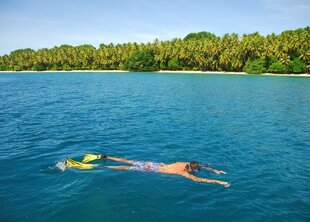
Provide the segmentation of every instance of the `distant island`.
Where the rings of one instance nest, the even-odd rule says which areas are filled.
[[[295,74],[304,73],[310,73],[310,27],[293,30],[287,30],[278,35],[274,34],[263,36],[258,33],[246,34],[239,36],[237,33],[227,34],[221,37],[209,32],[190,33],[183,39],[176,38],[170,41],[160,41],[156,39],[153,43],[132,43],[100,45],[98,49],[91,45],[83,45],[77,46],[63,45],[49,49],[43,48],[36,51],[29,49],[20,49],[13,51],[8,55],[0,56],[0,71],[43,71],[48,70],[59,71],[63,70],[67,71],[76,70],[122,70],[148,72],[161,70],[182,71],[206,71],[229,72],[242,72],[260,74],[265,72],[282,74],[289,73]]]

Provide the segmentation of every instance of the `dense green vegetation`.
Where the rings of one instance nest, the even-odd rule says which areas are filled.
[[[158,70],[157,64],[156,63],[154,59],[154,55],[153,55],[152,51],[148,50],[136,50],[132,52],[131,52],[129,56],[124,63],[125,64],[121,67],[125,70],[134,71],[149,72]]]
[[[280,73],[299,73],[310,72],[310,27],[300,29],[285,31],[278,35],[272,34],[265,36],[260,35],[258,32],[250,34],[239,35],[234,33],[219,37],[212,33],[207,32],[191,33],[187,35],[184,39],[174,39],[170,41],[162,41],[156,40],[152,43],[142,44],[132,43],[101,45],[97,49],[91,45],[72,46],[68,45],[63,45],[49,49],[45,48],[35,51],[31,49],[20,49],[12,52],[8,55],[4,55],[0,57],[0,70],[13,70],[17,71],[26,70],[40,71],[47,70],[121,70],[140,71],[175,70],[230,71],[244,71],[250,73],[261,73],[265,72]]]
[[[262,74],[262,73],[266,72],[266,67],[265,60],[261,58],[257,59],[248,59],[248,60],[243,68],[243,72],[244,71],[248,73],[258,74]]]

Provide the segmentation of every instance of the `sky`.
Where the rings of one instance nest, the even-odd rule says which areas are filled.
[[[0,0],[0,55],[7,54],[14,50],[24,48],[31,48],[36,50],[40,48],[50,48],[64,44],[76,45],[89,44],[98,47],[101,43],[152,42],[156,39],[163,40],[170,40],[174,38],[183,38],[190,32],[208,31],[220,36],[229,33],[237,33],[241,35],[247,33],[259,32],[263,35],[274,33],[278,34],[285,30],[303,28],[310,25],[310,0]]]

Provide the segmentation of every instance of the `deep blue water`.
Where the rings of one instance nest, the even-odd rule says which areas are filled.
[[[310,221],[310,78],[253,76],[202,75],[133,73],[128,74],[98,73],[1,73],[0,81],[0,221],[184,221]],[[229,189],[216,185],[194,182],[178,176],[113,170],[102,168],[86,171],[70,169],[63,172],[55,167],[56,163],[68,157],[80,159],[84,153],[106,153],[111,156],[124,157],[129,159],[171,163],[177,161],[196,160],[205,163],[212,163],[213,167],[227,171],[228,175],[218,175],[207,172],[200,173],[196,176],[224,180],[233,184]],[[109,166],[115,163],[105,160],[98,162]]]

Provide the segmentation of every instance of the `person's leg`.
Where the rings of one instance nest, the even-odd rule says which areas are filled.
[[[105,166],[103,167],[117,170],[129,170],[130,168],[130,166]]]
[[[131,164],[133,164],[134,161],[125,159],[123,158],[119,158],[107,156],[105,159],[111,160],[115,161],[120,162]]]

